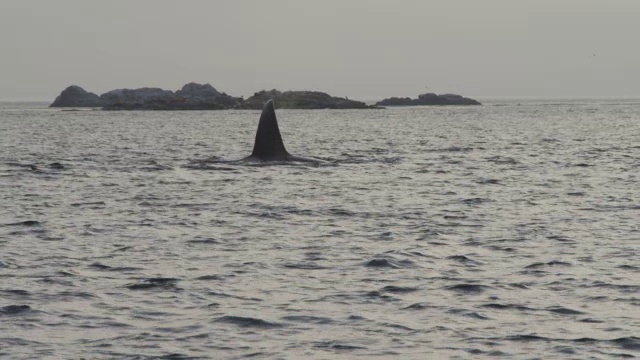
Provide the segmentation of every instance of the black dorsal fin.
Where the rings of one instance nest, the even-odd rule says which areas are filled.
[[[278,125],[274,108],[273,100],[269,100],[264,106],[260,119],[255,139],[254,147],[251,156],[263,160],[271,161],[274,160],[286,160],[289,155],[284,146]]]

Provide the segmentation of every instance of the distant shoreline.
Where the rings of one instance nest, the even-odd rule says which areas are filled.
[[[188,83],[176,92],[159,88],[115,89],[99,95],[85,90],[80,86],[72,85],[64,89],[49,107],[57,108],[99,108],[103,110],[217,110],[240,109],[260,109],[267,100],[274,100],[275,108],[288,109],[377,109],[389,106],[454,106],[482,105],[479,101],[456,94],[447,94],[423,93],[412,99],[407,97],[391,97],[371,104],[345,97],[335,97],[323,92],[315,91],[280,91],[275,89],[258,91],[248,98],[235,97],[219,91],[209,84]]]
[[[640,102],[640,95],[636,96],[577,96],[573,97],[569,96],[547,97],[543,96],[513,96],[507,95],[503,96],[472,96],[485,105],[519,102],[529,103],[538,102],[582,102],[586,103],[591,101],[598,102],[609,102],[613,101],[634,102]],[[36,104],[44,108],[48,108],[52,100],[44,99],[23,99],[9,98],[7,99],[0,99],[0,104]],[[380,101],[379,99],[367,99],[361,101],[368,105],[372,105]],[[56,110],[61,108],[52,108]]]

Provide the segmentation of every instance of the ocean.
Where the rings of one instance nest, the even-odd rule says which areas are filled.
[[[0,103],[0,357],[15,359],[295,359],[394,358],[403,359],[486,358],[533,359],[565,358],[600,359],[640,357],[640,99],[495,99],[477,107],[417,107],[370,110],[276,110],[282,135],[289,153],[328,160],[328,165],[297,164],[260,166],[224,163],[250,155],[259,111],[145,112],[67,111],[46,108],[44,103]]]

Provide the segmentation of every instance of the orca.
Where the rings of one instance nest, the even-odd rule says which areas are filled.
[[[260,117],[255,139],[253,150],[250,156],[242,160],[244,161],[270,163],[299,162],[303,162],[319,164],[328,162],[318,159],[291,155],[286,149],[284,145],[277,121],[273,100],[270,100],[265,103]]]

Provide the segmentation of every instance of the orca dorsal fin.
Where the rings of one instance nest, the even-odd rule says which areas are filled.
[[[277,122],[273,101],[274,100],[269,100],[264,106],[260,118],[255,140],[253,151],[250,157],[253,157],[268,161],[277,160],[286,160],[289,155],[284,146]]]

